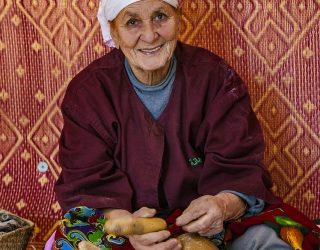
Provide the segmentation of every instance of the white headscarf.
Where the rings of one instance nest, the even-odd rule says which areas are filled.
[[[109,47],[115,47],[114,43],[110,34],[110,26],[109,21],[113,21],[123,8],[124,9],[127,6],[133,3],[140,1],[141,0],[100,0],[100,3],[98,12],[97,17],[100,23],[101,28],[103,37],[104,40]],[[166,2],[176,8],[179,6],[179,0],[161,0],[165,2]]]

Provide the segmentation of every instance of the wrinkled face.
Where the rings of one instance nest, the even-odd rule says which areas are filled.
[[[120,12],[116,18],[111,24],[111,35],[116,44],[120,48],[127,58],[132,68],[148,71],[155,71],[168,66],[169,63],[175,49],[178,37],[178,29],[180,17],[179,11],[167,3],[160,0],[142,0],[129,5]]]

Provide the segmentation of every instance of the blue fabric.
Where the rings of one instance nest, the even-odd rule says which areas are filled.
[[[257,225],[249,228],[243,235],[236,239],[232,242],[228,244],[227,249],[230,250],[237,250],[241,249],[250,250],[292,250],[292,247],[285,242],[279,238],[275,231],[269,227],[265,225]]]
[[[260,213],[264,209],[265,203],[264,201],[253,196],[248,195],[238,192],[230,190],[226,190],[222,192],[227,192],[232,193],[238,196],[242,199],[247,203],[247,207],[245,216],[247,217],[256,215]]]
[[[144,105],[150,112],[154,119],[157,119],[165,108],[167,104],[172,91],[173,84],[175,77],[177,60],[174,55],[171,62],[169,70],[165,79],[161,82],[157,84],[152,86],[144,84],[138,80],[134,74],[126,58],[125,62],[125,66],[128,77],[133,86],[136,93]]]

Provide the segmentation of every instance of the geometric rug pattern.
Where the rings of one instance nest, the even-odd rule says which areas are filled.
[[[180,40],[187,43],[207,48],[222,57],[236,70],[246,83],[250,91],[252,104],[263,129],[267,148],[265,156],[265,163],[273,178],[273,192],[304,213],[312,219],[320,217],[320,40],[320,0],[183,0],[182,5],[183,13]],[[103,44],[96,16],[98,0],[71,1],[37,0],[0,0],[0,196],[0,207],[36,222],[36,229],[27,249],[43,249],[44,243],[61,217],[61,209],[53,192],[53,185],[61,171],[57,160],[58,140],[63,123],[59,107],[68,83],[73,76],[93,60],[110,51]]]

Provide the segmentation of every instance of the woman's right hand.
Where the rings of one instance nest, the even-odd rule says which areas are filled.
[[[148,249],[157,250],[179,250],[183,248],[177,239],[169,239],[170,235],[170,232],[166,230],[161,230],[163,231],[149,233],[141,235],[134,235],[128,236],[130,242],[133,247],[137,250],[150,250]],[[156,214],[156,210],[145,207],[142,207],[142,208],[136,211],[132,214],[132,216],[137,217],[152,217]]]
[[[129,240],[134,249],[139,250],[150,250],[148,249],[157,250],[178,250],[182,249],[181,245],[177,239],[171,238],[173,239],[168,239],[170,236],[170,232],[166,230],[165,230],[157,232],[149,233],[142,235],[135,235],[129,236]]]

